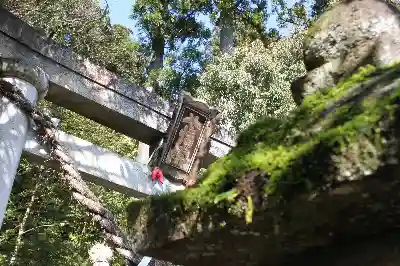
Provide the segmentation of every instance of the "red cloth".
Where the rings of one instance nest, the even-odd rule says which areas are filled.
[[[163,184],[163,174],[160,168],[156,167],[152,170],[152,181],[156,180],[161,184]]]

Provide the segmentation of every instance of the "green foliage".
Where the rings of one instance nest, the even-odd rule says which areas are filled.
[[[59,175],[56,171],[35,165],[23,159],[18,170],[17,181],[14,185],[0,237],[0,248],[5,265],[10,265],[10,260],[14,253],[18,230],[23,226],[22,242],[16,255],[16,265],[91,265],[88,260],[88,251],[96,242],[100,241],[100,231],[94,222],[84,209],[71,197],[67,187],[61,183]],[[113,212],[117,214],[121,222],[125,219],[124,210],[128,201],[127,197],[91,184],[91,188]],[[30,212],[27,220],[22,224],[22,219],[30,206]],[[117,257],[112,265],[123,265],[121,260]],[[29,204],[34,192],[36,196],[33,204]]]
[[[22,160],[18,172],[17,177],[18,181],[14,185],[7,211],[4,225],[4,232],[2,232],[0,244],[4,258],[8,266],[12,255],[16,256],[15,265],[70,265],[76,262],[84,261],[87,256],[85,250],[89,248],[97,233],[94,229],[84,230],[91,223],[89,217],[83,218],[80,216],[79,224],[74,219],[76,214],[82,211],[79,207],[71,203],[71,198],[68,194],[66,189],[58,182],[54,182],[54,178],[58,177],[56,172],[51,170],[28,163],[26,160]],[[15,242],[17,238],[17,232],[22,229],[22,242],[17,255],[13,252],[18,243]],[[74,236],[84,237],[85,242],[77,242],[71,237]],[[30,208],[30,214],[24,224],[22,219],[26,214],[28,208]],[[36,198],[32,203],[31,198],[35,192]]]
[[[69,132],[78,137],[86,140],[96,145],[106,148],[124,156],[133,159],[137,156],[137,142],[126,136],[91,120],[66,109],[55,106],[42,100],[41,106],[46,106],[49,110],[55,110],[51,113],[61,118],[60,129],[66,132]]]
[[[215,1],[211,8],[212,12],[210,17],[215,17],[216,24],[220,29],[226,18],[230,18],[233,20],[232,27],[234,29],[236,37],[235,39],[237,44],[241,40],[253,41],[258,39],[263,41],[263,43],[268,42],[268,34],[267,21],[273,10],[268,10],[268,1],[256,1],[252,0],[240,1],[230,0],[232,1]],[[217,16],[213,14],[219,14]]]
[[[289,38],[284,38],[277,42],[272,43],[266,49],[260,41],[256,41],[250,44],[238,47],[232,55],[227,55],[215,58],[213,63],[209,64],[200,78],[201,85],[197,92],[197,96],[201,98],[210,104],[218,107],[222,112],[227,123],[231,125],[231,129],[235,130],[239,130],[243,129],[263,116],[274,117],[282,117],[295,107],[290,90],[290,83],[294,78],[304,74],[305,70],[301,58],[301,46],[302,36],[296,36]]]
[[[210,17],[217,29],[216,33],[219,35],[222,34],[221,28],[224,18],[228,18],[232,19],[231,27],[234,32],[234,46],[237,47],[257,40],[261,41],[263,45],[267,47],[271,42],[281,38],[281,34],[280,29],[287,28],[292,28],[292,31],[299,32],[305,29],[310,24],[310,15],[307,11],[307,1],[302,0],[296,1],[291,1],[290,5],[287,1],[278,0],[270,1],[256,1],[251,0],[247,1],[216,1],[210,2],[209,13]],[[275,19],[277,25],[271,28],[271,19]],[[219,39],[215,38],[216,45],[219,45]]]
[[[137,20],[143,34],[143,39],[153,53],[153,60],[149,67],[146,85],[151,86],[161,95],[167,98],[173,98],[183,90],[195,93],[202,84],[199,78],[205,67],[210,63],[215,65],[211,60],[210,54],[217,56],[216,61],[225,59],[220,56],[219,35],[223,34],[222,27],[225,18],[232,22],[230,28],[234,34],[234,46],[239,47],[250,46],[251,42],[260,40],[257,45],[264,46],[264,50],[270,47],[271,43],[281,38],[278,29],[268,27],[268,20],[272,14],[278,14],[279,25],[286,28],[289,24],[297,27],[297,31],[307,26],[309,14],[307,13],[304,1],[295,2],[291,8],[283,1],[273,1],[271,9],[266,1],[195,1],[174,1],[170,2],[142,0],[134,2],[132,18]],[[210,40],[210,33],[198,19],[198,15],[209,15],[215,27],[213,36]],[[295,41],[299,38],[295,37]]]
[[[196,20],[195,13],[202,10],[207,2],[208,1],[168,1],[170,2],[155,0],[139,0],[134,2],[132,17],[137,20],[144,31],[145,34],[148,34],[150,39],[162,38],[167,41],[172,48],[176,41],[182,41],[188,37],[201,38],[205,30],[202,24]]]
[[[24,226],[27,233],[23,235],[21,247],[17,255],[17,265],[69,265],[90,265],[88,259],[88,251],[92,245],[101,240],[101,233],[97,226],[81,205],[76,202],[70,195],[68,188],[63,185],[57,171],[33,164],[24,159],[20,164],[17,176],[18,181],[13,188],[12,194],[6,214],[4,229],[0,234],[0,249],[4,260],[9,262],[16,244],[15,240],[23,217],[28,207],[29,200],[35,192],[37,196],[28,219]],[[60,126],[62,130],[123,155],[132,158],[136,156],[137,142],[123,135],[68,110],[53,105],[43,100],[39,105],[47,114],[61,118]],[[126,225],[125,207],[132,198],[125,195],[94,184],[88,184],[105,205],[109,209],[114,213],[122,226]],[[113,265],[123,265],[122,259],[116,255]],[[35,191],[36,183],[40,186]]]
[[[269,46],[271,42],[276,40],[280,37],[277,29],[267,27],[267,21],[271,14],[279,12],[287,18],[299,18],[290,22],[286,22],[285,26],[290,23],[305,24],[297,21],[305,21],[307,16],[303,2],[296,3],[294,7],[288,8],[284,2],[280,3],[282,10],[274,9],[268,10],[267,1],[185,1],[181,2],[177,1],[170,2],[142,0],[134,2],[132,18],[137,20],[143,34],[143,40],[153,52],[153,60],[149,67],[147,85],[154,87],[158,93],[168,98],[184,90],[195,92],[200,84],[199,77],[204,68],[210,61],[211,49],[207,49],[211,46],[214,50],[215,55],[219,54],[219,50],[213,48],[220,43],[216,35],[225,34],[221,32],[224,17],[234,22],[230,26],[234,34],[235,45],[248,46],[251,41],[262,40],[258,45]],[[197,19],[200,14],[208,14],[218,30],[214,30],[214,36],[210,41],[210,31]],[[279,3],[274,3],[273,7],[277,7]],[[213,46],[210,42],[215,42]]]
[[[143,50],[142,45],[137,42],[131,40],[132,31],[121,25],[116,24],[112,26],[111,33],[108,42],[104,44],[104,50],[101,59],[104,62],[99,62],[100,65],[104,65],[107,69],[121,76],[138,85],[142,85],[145,81],[144,78],[145,68],[149,61],[142,51]]]
[[[138,84],[143,84],[143,75],[148,60],[141,54],[139,44],[131,40],[129,30],[122,26],[118,25],[111,26],[109,20],[108,11],[100,8],[98,0],[61,0],[57,1],[39,0],[5,0],[5,7],[28,23],[33,27],[43,29],[48,36],[59,43],[70,47],[73,51],[97,64],[105,67],[125,77]]]
[[[168,99],[176,99],[183,90],[193,93],[199,86],[199,77],[210,57],[210,54],[205,51],[200,50],[198,42],[192,42],[188,43],[178,51],[170,51],[166,57],[163,69],[153,69],[148,77],[147,84],[150,86],[156,82],[161,89],[157,90],[158,93]]]
[[[146,44],[151,52],[152,62],[148,67],[147,80],[146,85],[151,86],[161,95],[167,98],[173,97],[184,89],[190,90],[197,85],[197,77],[198,73],[201,69],[201,65],[204,57],[200,52],[200,47],[206,43],[210,35],[210,30],[201,22],[197,18],[198,12],[202,11],[207,3],[207,1],[172,1],[168,2],[156,0],[140,0],[134,2],[133,9],[132,18],[136,19],[140,28],[142,35],[142,42]]]
[[[292,24],[295,28],[299,28],[303,30],[309,25],[310,21],[314,15],[313,11],[315,11],[313,8],[310,15],[307,11],[307,5],[306,7],[308,1],[305,0],[295,1],[292,6],[288,6],[288,2],[281,0],[274,0],[275,4],[274,7],[274,11],[278,17],[277,21],[278,21],[280,27],[285,27]],[[314,1],[317,2],[318,0]]]
[[[47,168],[38,166],[23,159],[20,164],[0,236],[0,264],[10,265],[11,258],[16,257],[15,265],[91,265],[88,260],[88,251],[95,242],[101,241],[101,232],[84,209],[72,199],[68,189],[61,182],[57,172]],[[95,63],[102,65],[137,83],[141,84],[146,63],[144,57],[139,53],[140,47],[138,43],[131,41],[130,36],[131,32],[123,26],[117,25],[110,26],[107,12],[100,9],[97,1],[88,0],[82,1],[63,0],[59,1],[31,0],[26,1],[6,0],[6,7],[35,27],[42,27],[48,35]],[[47,114],[61,119],[60,125],[62,130],[123,155],[132,158],[136,155],[137,142],[123,135],[70,111],[43,101],[39,105]],[[89,184],[91,189],[116,216],[122,226],[126,224],[125,209],[129,197],[93,184]],[[122,259],[116,255],[113,265],[123,265]],[[23,233],[20,238],[21,242],[17,242],[20,227]],[[31,204],[32,195],[36,196]],[[27,216],[26,222],[22,219]],[[65,37],[70,34],[70,39]]]

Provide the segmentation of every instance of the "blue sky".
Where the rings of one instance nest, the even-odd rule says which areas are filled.
[[[134,36],[138,34],[135,21],[129,18],[129,17],[131,13],[133,4],[134,4],[134,0],[101,0],[101,5],[104,9],[106,1],[108,3],[110,11],[110,15],[111,23],[114,24],[120,24],[129,28],[133,31]],[[208,18],[206,17],[202,17],[201,20],[203,20],[206,25],[212,26]]]
[[[137,36],[138,32],[134,20],[130,19],[129,16],[131,13],[132,7],[134,3],[134,0],[105,0],[100,0],[103,8],[106,1],[107,1],[110,9],[110,18],[112,24],[120,24],[129,28],[133,31],[133,36]],[[270,27],[276,27],[275,17],[271,17],[268,23]],[[210,25],[207,17],[201,18],[205,23]],[[280,32],[285,35],[288,33],[288,30],[284,30]],[[288,0],[289,5],[293,5],[293,0]]]
[[[137,31],[135,27],[135,23],[132,19],[128,18],[131,13],[132,8],[134,1],[130,0],[101,0],[101,5],[104,9],[106,1],[108,3],[110,11],[110,15],[111,23],[114,24],[120,24],[129,28],[134,31],[134,35],[136,35]]]

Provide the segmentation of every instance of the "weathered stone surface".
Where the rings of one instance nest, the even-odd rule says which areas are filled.
[[[84,179],[107,188],[135,197],[140,198],[150,195],[162,194],[184,189],[183,185],[171,183],[168,179],[164,181],[163,185],[159,184],[151,180],[151,170],[147,165],[136,162],[79,138],[58,130],[57,140],[67,149],[69,155]],[[38,142],[35,132],[31,131],[28,132],[24,147],[24,155],[28,157],[31,161],[57,168],[58,166],[55,162],[49,159],[49,155],[44,147]]]
[[[49,76],[50,86],[46,99],[56,104],[69,109],[133,138],[150,145],[154,145],[165,134],[169,124],[174,106],[153,93],[126,81],[105,69],[91,63],[73,52],[68,48],[57,44],[4,9],[0,8],[0,57],[22,59],[42,68]],[[235,137],[221,126],[212,138],[210,153],[207,157],[206,163],[212,162],[218,157],[225,155],[235,144]]]
[[[136,249],[143,254],[182,265],[247,265],[268,265],[275,266],[292,265],[302,258],[306,265],[329,265],[312,258],[313,250],[352,240],[358,253],[353,255],[356,259],[361,257],[360,245],[366,238],[371,240],[370,246],[383,244],[370,238],[388,232],[398,232],[400,195],[397,191],[400,187],[398,176],[400,168],[399,137],[400,65],[384,69],[365,68],[332,90],[319,92],[311,96],[288,119],[260,121],[239,136],[238,145],[230,154],[213,164],[198,187],[133,203],[128,208],[130,230]],[[345,254],[333,257],[330,265],[350,265],[353,258]],[[385,264],[372,264],[375,253],[364,259],[366,265],[386,265],[399,261],[398,255],[382,260]],[[397,244],[392,243],[388,246],[393,249]],[[365,265],[356,261],[351,265]]]
[[[285,265],[288,266],[309,265],[316,266],[353,266],[357,265],[370,266],[389,266],[400,265],[400,254],[399,250],[400,246],[400,234],[396,231],[389,231],[383,235],[379,235],[374,237],[354,240],[352,239],[346,239],[346,241],[338,242],[331,246],[323,248],[317,248],[304,254],[300,254],[296,256],[285,257]]]
[[[378,67],[400,60],[400,10],[387,0],[344,0],[322,15],[308,31],[304,41],[304,62],[308,73],[292,84],[292,93],[296,102],[300,104],[305,96],[325,88],[334,87],[338,81],[357,70],[362,65],[371,64]]]
[[[400,220],[399,215],[396,210],[400,199],[397,192],[400,187],[388,170],[384,181],[372,180],[368,182],[356,182],[350,185],[340,187],[313,200],[308,200],[306,195],[297,198],[290,205],[283,209],[274,208],[253,218],[253,225],[246,225],[244,221],[228,215],[223,215],[220,210],[209,210],[196,213],[181,215],[181,220],[174,223],[169,222],[168,215],[159,213],[151,216],[139,227],[144,232],[134,237],[141,237],[136,247],[141,253],[161,259],[167,259],[175,264],[186,265],[228,265],[259,266],[263,265],[278,266],[290,262],[294,265],[297,260],[296,256],[303,256],[304,265],[327,265],[323,261],[315,264],[307,264],[308,261],[317,260],[312,256],[306,256],[301,253],[320,247],[328,247],[336,242],[354,241],[352,248],[356,248],[361,243],[365,242],[365,237],[372,236],[387,231],[398,232],[397,225]],[[341,260],[340,256],[329,262],[334,265]],[[225,227],[221,229],[221,225],[226,223]],[[282,218],[277,220],[281,212]],[[288,261],[289,256],[295,257]],[[352,265],[365,265],[356,263]]]
[[[97,83],[102,86],[119,93],[137,102],[146,107],[151,108],[165,115],[170,116],[173,110],[173,106],[168,102],[164,100],[156,94],[148,91],[119,77],[119,76],[103,68],[92,63],[74,52],[69,48],[59,44],[48,38],[41,32],[31,27],[8,11],[2,8],[0,10],[0,31],[10,37],[27,46],[32,50],[38,53],[38,55],[47,58],[71,71]]]

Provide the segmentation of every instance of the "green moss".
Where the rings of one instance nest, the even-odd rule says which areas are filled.
[[[381,97],[370,97],[334,108],[334,112],[322,116],[321,112],[325,110],[333,103],[348,95],[349,90],[375,76],[391,70],[400,70],[400,65],[396,64],[382,69],[376,69],[370,66],[362,68],[360,72],[340,83],[337,87],[317,93],[307,97],[302,105],[284,120],[266,119],[259,121],[240,134],[237,147],[232,150],[228,155],[218,160],[209,167],[203,179],[197,188],[190,189],[176,193],[147,199],[150,206],[158,206],[159,211],[166,212],[172,211],[180,213],[191,210],[221,204],[225,207],[232,206],[231,210],[244,209],[244,211],[233,212],[245,217],[247,221],[251,221],[250,215],[257,211],[248,195],[241,195],[237,187],[238,181],[245,173],[254,170],[266,174],[268,181],[264,188],[263,197],[274,195],[289,200],[291,195],[317,189],[325,186],[329,186],[339,174],[336,158],[341,158],[344,153],[354,146],[359,152],[354,159],[362,162],[350,167],[359,167],[363,172],[365,167],[375,167],[374,171],[379,166],[379,157],[382,151],[379,121],[391,119],[396,108],[396,101],[400,96],[400,88],[393,91],[389,96]],[[364,145],[361,140],[365,140],[373,145],[376,150],[371,154],[366,155],[360,145]],[[370,158],[378,163],[372,164],[368,162],[363,165],[362,158]]]
[[[227,182],[231,182],[235,179],[229,181],[230,177],[235,178],[246,172],[254,169],[268,173],[270,182],[268,191],[273,191],[274,183],[282,179],[283,175],[288,173],[289,169],[297,159],[313,151],[316,146],[322,143],[333,148],[341,141],[343,145],[351,139],[345,141],[341,139],[356,136],[359,128],[373,125],[380,116],[380,109],[370,109],[358,116],[353,117],[355,111],[344,108],[336,111],[335,116],[325,120],[324,127],[330,129],[321,133],[310,131],[320,117],[320,113],[326,108],[328,104],[346,95],[348,89],[370,77],[377,71],[372,67],[365,67],[357,74],[340,84],[335,88],[321,92],[306,98],[303,105],[285,120],[281,121],[267,118],[251,126],[238,137],[238,146],[230,154],[211,165],[206,174],[200,188],[188,192],[196,201],[205,202],[211,191],[218,191],[225,186]],[[347,116],[349,121],[332,128],[328,127],[339,118]],[[291,178],[298,178],[297,174]]]

